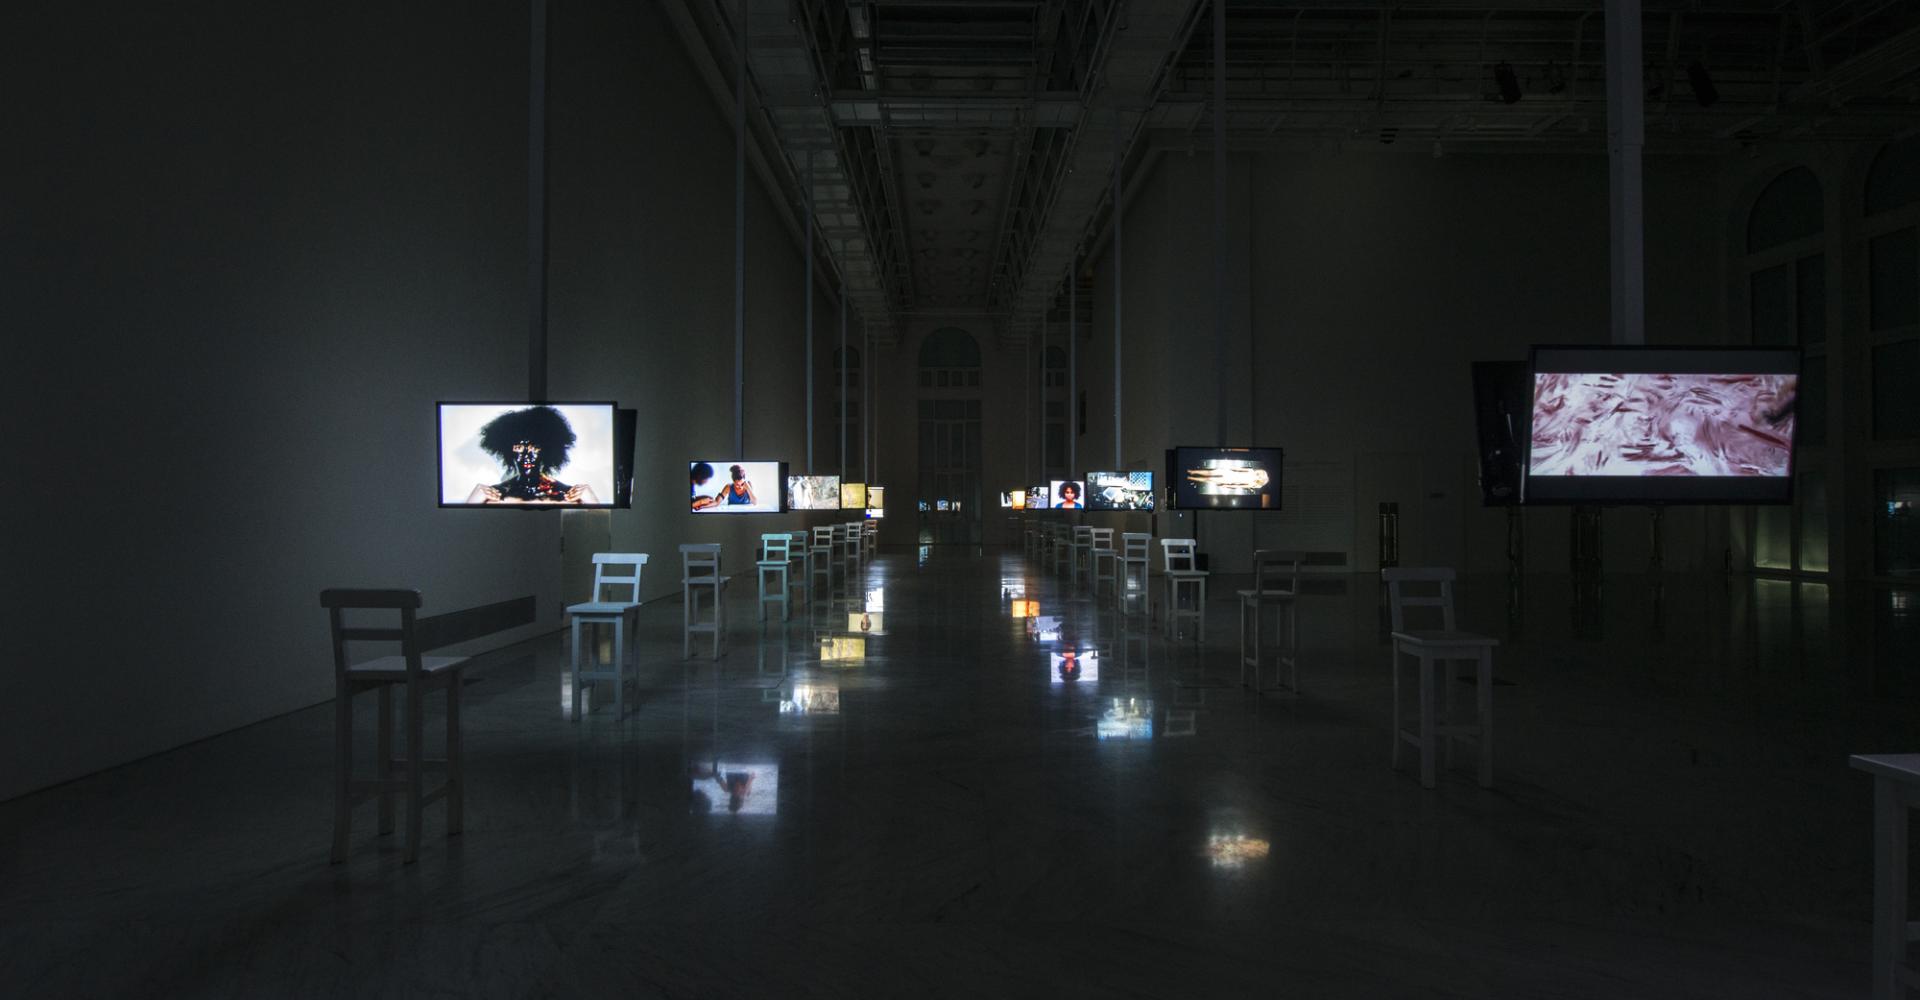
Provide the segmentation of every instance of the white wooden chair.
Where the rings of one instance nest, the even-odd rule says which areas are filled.
[[[880,521],[870,519],[862,522],[863,540],[865,555],[870,559],[878,555]]]
[[[790,571],[788,583],[789,593],[795,593],[803,605],[807,604],[811,597],[810,581],[812,561],[811,536],[809,531],[801,529],[789,533],[790,540],[789,553]]]
[[[1102,581],[1112,582],[1117,588],[1119,579],[1119,551],[1114,547],[1115,529],[1095,527],[1090,529],[1090,543],[1089,554],[1091,583],[1090,589],[1097,605]]]
[[[422,603],[418,590],[328,589],[320,593],[320,605],[328,610],[335,672],[335,809],[331,862],[346,860],[353,806],[369,796],[378,798],[378,833],[390,834],[394,827],[393,796],[405,795],[408,821],[403,863],[417,861],[425,806],[444,798],[447,803],[447,834],[452,837],[462,831],[464,787],[463,752],[460,731],[461,673],[468,657],[423,656],[416,626],[416,613]],[[354,778],[352,696],[369,689],[379,692],[375,772],[374,778]],[[446,758],[425,758],[424,697],[436,688],[447,692]],[[394,756],[392,691],[403,686],[406,695],[405,756]],[[397,611],[397,627],[370,627],[345,624],[343,612],[351,610]],[[347,644],[364,641],[399,643],[399,653],[351,664]],[[424,770],[445,770],[446,780],[432,791],[425,788]]]
[[[683,566],[683,658],[690,658],[692,637],[698,631],[712,634],[712,658],[717,660],[725,627],[725,589],[727,581],[721,567],[721,545],[712,543],[692,543],[679,545]],[[709,593],[713,606],[712,617],[703,619],[699,610],[700,598],[703,592]]]
[[[1118,576],[1115,595],[1116,610],[1123,614],[1129,613],[1138,597],[1137,606],[1143,611],[1150,610],[1150,546],[1152,539],[1151,534],[1127,532],[1120,535],[1121,546],[1116,565]]]
[[[786,532],[762,533],[760,558],[756,561],[758,593],[757,607],[759,621],[767,620],[767,604],[778,603],[782,609],[781,621],[786,621],[791,619],[788,586],[790,578],[792,536]]]
[[[1057,523],[1049,523],[1048,528],[1051,537],[1050,546],[1053,572],[1057,574],[1062,570],[1063,565],[1071,572],[1073,551],[1071,533],[1068,526]]]
[[[1300,569],[1305,554],[1296,551],[1258,550],[1254,553],[1254,585],[1251,590],[1239,590],[1242,687],[1247,685],[1248,668],[1252,668],[1253,686],[1256,690],[1285,690],[1298,693],[1298,628],[1297,605],[1300,583]],[[1262,678],[1265,611],[1266,607],[1278,607],[1282,612],[1283,631],[1277,665],[1289,668],[1288,681],[1265,685]]]
[[[1188,620],[1195,622],[1196,640],[1205,645],[1205,606],[1208,572],[1197,570],[1196,541],[1189,538],[1160,539],[1163,555],[1163,576],[1166,587],[1166,627],[1169,638],[1178,638],[1179,621]],[[1180,599],[1184,591],[1193,598],[1189,607],[1182,607]]]
[[[1478,781],[1482,787],[1492,787],[1492,651],[1499,641],[1491,637],[1457,630],[1453,591],[1455,572],[1449,568],[1392,568],[1381,571],[1389,591],[1393,685],[1393,766],[1398,769],[1404,745],[1419,747],[1422,786],[1435,787],[1437,742],[1445,738],[1448,763],[1452,763],[1455,743],[1462,740],[1478,744]],[[1476,662],[1476,711],[1473,723],[1455,722],[1452,710],[1452,687],[1446,664],[1462,661]],[[1419,703],[1416,729],[1402,727],[1401,658],[1413,659],[1417,667]],[[1406,626],[1405,609],[1421,607],[1439,608],[1442,628],[1435,630],[1415,630]],[[1409,595],[1407,584],[1432,585],[1438,594]]]
[[[588,683],[606,680],[614,684],[616,718],[624,718],[625,665],[627,661],[626,644],[630,624],[636,619],[641,597],[641,576],[650,556],[643,553],[595,553],[592,558],[594,566],[594,582],[589,601],[567,606],[566,612],[570,619],[571,647],[571,718],[576,722],[583,716],[583,691]],[[612,630],[611,662],[599,660],[596,632],[598,626],[610,626]],[[606,588],[627,588],[624,594],[605,597]],[[630,575],[616,572],[621,567],[631,567]]]
[[[833,591],[836,548],[836,527],[828,525],[820,525],[812,528],[812,542],[808,550],[809,562],[809,600],[812,595],[812,580],[824,576],[829,596]]]
[[[1092,542],[1092,526],[1076,525],[1071,527],[1071,536],[1069,558],[1069,585],[1078,586],[1082,563],[1087,564],[1089,577],[1091,580]]]
[[[841,561],[850,586],[854,575],[859,569],[861,540],[859,522],[848,522],[840,526]]]

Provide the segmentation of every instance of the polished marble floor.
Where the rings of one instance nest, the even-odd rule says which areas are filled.
[[[403,867],[397,838],[376,838],[365,806],[348,863],[328,865],[330,708],[322,705],[0,806],[0,993],[9,996],[682,996],[1859,997],[1867,987],[1870,787],[1845,755],[1920,745],[1906,596],[1881,591],[1834,602],[1819,586],[1738,578],[1618,577],[1596,592],[1557,580],[1465,580],[1461,624],[1498,635],[1496,786],[1482,790],[1464,765],[1431,790],[1389,767],[1387,656],[1377,586],[1365,577],[1326,577],[1302,603],[1302,695],[1255,694],[1240,688],[1233,580],[1216,579],[1205,647],[1120,619],[1015,552],[934,550],[881,556],[839,593],[779,624],[754,622],[750,578],[735,586],[725,655],[682,661],[676,602],[643,609],[639,687],[622,722],[603,691],[579,723],[566,718],[565,644],[559,634],[484,656],[467,680],[467,831],[448,839],[433,807],[420,862]]]

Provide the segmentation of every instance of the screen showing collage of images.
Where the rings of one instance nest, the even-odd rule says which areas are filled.
[[[1788,502],[1791,493],[1799,365],[1799,352],[1789,349],[1694,348],[1541,348],[1534,351],[1525,492],[1526,502]]]
[[[1089,472],[1085,481],[1085,507],[1089,510],[1134,511],[1151,511],[1155,509],[1153,473],[1149,471],[1128,472]]]
[[[791,510],[835,510],[840,508],[840,482],[838,476],[789,476],[787,480],[788,503]]]
[[[690,463],[691,511],[696,514],[730,514],[779,513],[782,509],[784,474],[780,462],[728,460],[698,460]]]
[[[1182,447],[1169,451],[1169,474],[1174,508],[1190,510],[1279,510],[1281,506],[1281,476],[1283,453],[1279,448],[1222,448]]]
[[[440,506],[610,507],[616,504],[616,413],[612,403],[439,403],[438,412]]]

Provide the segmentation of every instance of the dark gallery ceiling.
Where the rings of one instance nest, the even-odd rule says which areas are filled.
[[[1054,306],[1075,253],[1106,218],[1117,156],[1129,162],[1156,148],[1209,149],[1215,113],[1223,114],[1231,147],[1385,141],[1415,148],[1605,148],[1604,28],[1599,0],[1542,0],[1502,7],[1462,0],[1404,2],[1229,0],[1224,109],[1213,108],[1212,4],[1190,0],[666,0],[716,86],[730,90],[744,17],[751,121],[769,155],[760,167],[802,206],[810,189],[821,240],[854,305],[883,341],[909,316],[991,314],[1005,335],[1024,336]],[[1920,126],[1920,0],[1643,0],[1647,151],[1736,151],[1770,141],[1885,137]]]

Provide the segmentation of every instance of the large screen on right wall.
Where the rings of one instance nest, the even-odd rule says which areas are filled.
[[[1791,500],[1800,354],[1795,348],[1535,347],[1532,356],[1532,401],[1524,493],[1526,503],[1785,503]]]

